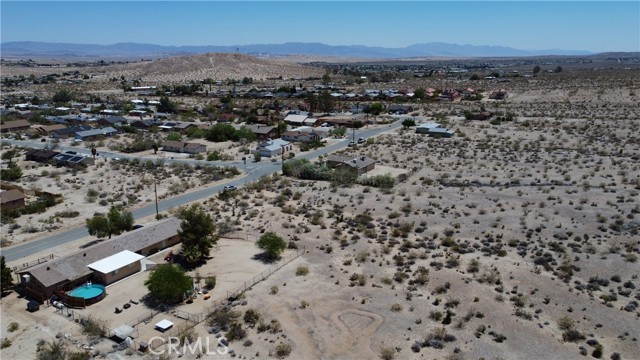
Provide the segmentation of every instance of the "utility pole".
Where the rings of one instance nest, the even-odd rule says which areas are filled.
[[[158,204],[157,187],[157,182],[155,178],[154,179],[154,186],[155,200],[156,216],[156,220],[159,220],[159,213]]]

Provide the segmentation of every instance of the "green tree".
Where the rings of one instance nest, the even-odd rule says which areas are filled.
[[[416,124],[414,119],[409,118],[402,120],[402,126],[406,128],[415,126]]]
[[[91,145],[91,153],[94,159],[95,159],[95,158],[97,154],[97,150],[95,146],[96,145]]]
[[[192,289],[193,285],[193,281],[182,269],[175,265],[171,264],[163,264],[155,267],[144,284],[155,298],[163,302],[175,302],[180,300],[184,293]]]
[[[347,129],[344,127],[336,127],[330,131],[331,133],[332,134],[337,137],[341,137],[345,135]]]
[[[22,170],[18,165],[14,163],[7,169],[1,169],[0,172],[0,178],[4,181],[15,181],[21,178],[23,174]]]
[[[187,262],[194,263],[199,261],[204,257],[208,256],[212,247],[217,243],[218,238],[215,232],[215,228],[212,217],[198,204],[193,205],[182,209],[179,214],[179,218],[182,220],[180,229],[178,233],[182,241],[182,252]]]
[[[12,289],[14,284],[13,283],[12,270],[8,267],[6,265],[4,256],[0,256],[0,262],[1,276],[0,280],[1,292],[4,293],[7,291]]]
[[[180,141],[182,140],[182,136],[180,133],[176,132],[171,132],[167,135],[166,140],[173,141]]]
[[[322,79],[322,83],[325,85],[328,85],[331,81],[332,80],[330,75],[329,72],[327,72],[323,75]]]
[[[419,88],[414,91],[414,98],[421,100],[425,99],[427,96],[426,90],[423,88]]]
[[[52,96],[52,101],[57,104],[70,102],[72,100],[72,96],[70,92],[66,89],[63,89],[58,91]]]
[[[161,103],[157,106],[157,110],[158,112],[171,113],[176,113],[177,111],[177,104],[169,99],[167,96],[162,96],[159,102]]]
[[[94,235],[100,238],[108,236],[110,239],[112,235],[118,235],[125,231],[129,231],[133,229],[134,221],[133,214],[129,211],[121,211],[116,207],[111,207],[107,215],[107,216],[100,214],[93,216],[92,218],[86,219],[86,224],[89,234],[93,236]]]
[[[153,143],[152,147],[154,151],[154,155],[155,153],[156,155],[159,148],[158,144],[157,143]]]
[[[13,158],[17,156],[19,153],[20,152],[16,149],[11,149],[9,150],[3,151],[2,155],[1,156],[2,160],[8,160],[10,167],[13,163]]]
[[[287,243],[279,236],[272,232],[267,232],[260,237],[256,244],[260,249],[264,250],[269,259],[273,260],[278,258],[282,252],[286,249]]]
[[[365,108],[364,112],[368,114],[376,115],[376,116],[383,112],[384,110],[384,106],[382,103],[376,102]]]
[[[134,224],[134,219],[132,213],[129,211],[119,211],[116,207],[112,207],[107,215],[109,222],[110,230],[112,234],[118,235],[125,231],[132,231]]]
[[[563,68],[561,66],[557,66],[555,70],[556,73],[558,73],[562,72]]]
[[[325,112],[329,112],[333,111],[335,103],[334,99],[329,92],[329,91],[326,90],[322,92],[321,93],[318,99],[318,106],[319,110]]]
[[[93,236],[98,236],[96,237],[100,238],[108,236],[111,237],[111,234],[109,220],[103,215],[96,215],[91,218],[86,219],[86,224],[89,234]]]
[[[540,66],[536,65],[533,69],[533,73],[534,75],[538,74],[541,70]]]

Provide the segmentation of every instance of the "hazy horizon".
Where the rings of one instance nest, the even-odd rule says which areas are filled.
[[[282,44],[290,42],[319,43],[330,45],[360,45],[372,47],[401,48],[411,45],[436,42],[480,46],[501,46],[524,50],[572,50],[596,53],[614,51],[640,51],[640,1],[586,2],[582,1],[556,2],[541,1],[453,2],[426,1],[422,2],[305,2],[289,1],[229,2],[205,1],[189,2],[155,1],[150,2],[78,1],[65,2],[1,1],[1,42],[28,41],[59,43],[109,45],[119,43],[139,43],[169,46],[237,46],[259,44]]]

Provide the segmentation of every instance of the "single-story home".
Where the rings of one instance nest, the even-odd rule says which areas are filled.
[[[112,239],[106,240],[97,244],[17,272],[23,280],[22,285],[29,298],[43,302],[56,293],[69,291],[80,285],[90,281],[98,282],[103,279],[100,274],[100,270],[108,270],[98,262],[127,250],[140,255],[147,256],[160,250],[177,244],[180,240],[178,233],[181,221],[173,216],[125,233]],[[118,264],[126,263],[135,265],[135,259],[132,263],[130,255],[122,255],[112,260],[118,260]],[[88,266],[92,265],[99,271],[96,277],[96,271]],[[115,279],[117,274],[113,274],[111,280]]]
[[[0,208],[4,210],[9,209],[15,209],[20,208],[25,206],[25,199],[26,197],[24,193],[17,189],[13,189],[9,190],[0,190]]]
[[[117,134],[119,132],[112,127],[106,127],[104,128],[94,129],[76,132],[75,139],[82,140],[89,140],[101,137],[109,137]]]
[[[206,145],[198,143],[191,142],[173,141],[165,141],[162,145],[162,150],[165,151],[183,153],[193,154],[204,153],[207,151]]]
[[[327,167],[335,169],[344,168],[352,170],[358,176],[362,175],[374,169],[375,167],[375,160],[370,158],[366,156],[361,156],[357,157],[331,154],[327,158],[326,163]]]
[[[52,131],[51,136],[56,139],[74,137],[77,132],[90,130],[93,129],[91,126],[85,125],[81,125],[83,126],[64,127],[66,128],[59,129]]]
[[[264,157],[269,157],[281,155],[285,152],[293,150],[293,145],[288,141],[281,139],[276,139],[274,140],[268,140],[261,143],[253,152],[259,154]]]
[[[441,124],[432,122],[428,123],[421,124],[416,126],[416,133],[428,134],[430,130],[437,128],[442,128]]]
[[[25,154],[26,160],[30,161],[34,161],[42,163],[47,163],[53,160],[54,157],[59,154],[59,152],[43,149],[29,149]]]
[[[57,166],[70,166],[68,167],[79,166],[86,167],[90,165],[94,165],[95,161],[93,158],[75,154],[60,153],[52,157]]]
[[[27,120],[15,120],[13,121],[8,121],[1,124],[0,125],[0,133],[11,132],[24,131],[29,129],[31,125],[30,124]]]
[[[325,134],[323,132],[322,134],[315,131],[311,128],[306,129],[294,130],[286,132],[282,134],[282,139],[287,141],[296,142],[310,142],[319,140],[324,137]]]
[[[255,134],[258,139],[263,140],[272,138],[277,135],[277,128],[260,124],[250,124],[248,125],[244,125],[244,127],[250,130]]]
[[[499,90],[492,91],[489,97],[491,99],[501,100],[506,98],[508,97],[508,93],[507,90],[503,89],[499,89]]]

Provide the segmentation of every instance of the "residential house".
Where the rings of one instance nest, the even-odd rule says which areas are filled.
[[[455,132],[446,128],[435,128],[430,130],[427,134],[431,137],[440,137],[449,138],[454,136]]]
[[[60,129],[59,129],[52,131],[51,136],[54,138],[58,139],[65,138],[74,137],[77,132],[90,130],[93,129],[91,126],[85,125],[80,125],[82,126],[67,127]]]
[[[282,139],[293,142],[308,142],[320,140],[328,136],[328,132],[324,131],[320,131],[316,128],[308,127],[301,127],[286,132],[282,134]]]
[[[26,157],[25,158],[29,161],[33,161],[42,163],[46,163],[55,162],[54,157],[59,154],[59,152],[43,149],[30,149],[25,153]]]
[[[333,169],[346,169],[353,172],[355,175],[359,176],[364,174],[374,169],[375,167],[375,160],[370,158],[366,156],[361,156],[357,157],[331,154],[327,158],[326,162],[326,166]]]
[[[3,210],[15,209],[20,208],[25,206],[25,199],[26,197],[24,193],[17,189],[12,189],[10,190],[0,190],[0,208]]]
[[[248,125],[244,125],[244,127],[252,131],[256,136],[259,140],[264,140],[276,137],[278,132],[276,127],[259,124],[250,124]]]
[[[53,131],[65,128],[65,125],[61,124],[55,124],[53,125],[34,125],[32,129],[33,130],[38,134],[44,136],[51,136]]]
[[[261,143],[253,152],[259,154],[264,157],[270,157],[277,156],[283,154],[288,151],[293,151],[293,145],[288,141],[281,139],[276,139],[274,140],[267,140]]]
[[[106,117],[102,117],[97,120],[97,123],[102,126],[120,127],[126,125],[127,123],[127,119],[123,116],[110,116]]]
[[[193,122],[182,122],[177,124],[173,127],[173,131],[174,131],[185,134],[189,129],[194,129],[198,128],[198,124]]]
[[[204,153],[207,151],[206,145],[192,142],[172,141],[169,140],[162,143],[162,150],[172,152],[193,154]]]
[[[52,157],[57,166],[61,166],[74,167],[78,166],[82,167],[86,167],[90,165],[94,165],[95,161],[93,158],[75,154],[60,153]]]
[[[421,124],[416,126],[416,133],[428,134],[431,130],[436,128],[440,128],[443,126],[441,125],[442,124],[430,122],[432,123],[427,123]]]
[[[180,220],[174,217],[170,217],[151,224],[147,224],[143,227],[123,234],[119,236],[46,262],[42,264],[17,272],[23,280],[21,284],[29,298],[43,302],[51,296],[60,292],[68,291],[88,281],[102,281],[106,279],[100,275],[100,269],[104,270],[97,262],[127,251],[146,256],[181,242],[178,232],[180,225]],[[92,264],[95,270],[88,266]],[[127,261],[130,265],[136,261],[131,262]],[[129,259],[130,254],[125,256]]]
[[[405,115],[415,110],[414,109],[413,107],[409,105],[405,105],[391,104],[393,105],[389,105],[387,109],[388,113],[392,114]]]
[[[31,125],[30,124],[27,120],[15,120],[13,121],[8,121],[1,124],[0,125],[0,133],[12,132],[25,131],[29,129]]]
[[[78,131],[75,135],[75,139],[80,140],[91,140],[103,137],[108,137],[116,135],[118,131],[112,127],[106,127],[104,128],[94,129],[83,131]]]

